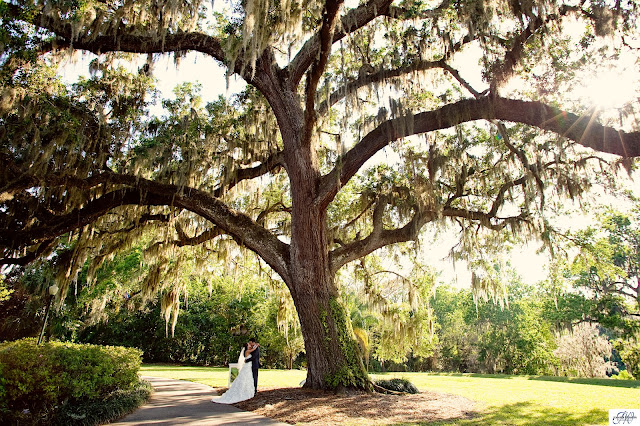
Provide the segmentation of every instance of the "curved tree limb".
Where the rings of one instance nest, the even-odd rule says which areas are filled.
[[[402,16],[406,16],[415,19],[432,19],[438,17],[440,14],[448,9],[451,3],[451,0],[443,0],[439,5],[432,9],[427,10],[420,12],[415,12],[411,10],[404,7],[391,5],[387,10],[384,16],[388,16],[394,18]]]
[[[307,80],[305,90],[305,127],[303,139],[303,143],[306,144],[310,142],[316,120],[315,104],[317,87],[320,79],[325,70],[331,50],[336,24],[338,13],[343,2],[342,0],[331,0],[326,2],[323,14],[322,25],[319,32],[320,42],[317,58],[313,63],[307,76]]]
[[[333,34],[332,43],[336,42],[343,38],[348,34],[364,26],[380,15],[385,14],[387,9],[393,0],[373,0],[347,12],[341,19],[341,29],[336,30]],[[301,80],[306,71],[312,64],[315,60],[321,47],[321,34],[318,33],[305,42],[305,43],[285,70],[289,73],[291,87],[296,87]]]
[[[16,249],[44,242],[63,234],[90,224],[108,212],[120,206],[131,205],[165,206],[188,210],[210,221],[242,245],[257,253],[278,273],[288,278],[288,246],[249,217],[231,209],[220,200],[204,192],[195,189],[163,184],[132,176],[109,173],[111,182],[131,185],[129,187],[112,191],[86,203],[83,207],[65,214],[49,217],[46,224],[20,229],[5,230],[0,237],[0,246]]]
[[[392,6],[392,0],[371,0],[371,1],[347,12],[341,19],[341,28],[335,32],[332,43],[336,42],[366,25],[379,16],[384,16],[396,19],[432,19],[445,11],[450,6],[450,0],[443,0],[442,3],[433,9],[423,12],[417,16],[410,11],[404,8]],[[290,74],[292,86],[296,86],[306,71],[311,65],[318,51],[320,43],[320,35],[316,34],[304,44],[290,64],[287,68]]]
[[[59,38],[51,43],[59,48],[70,47],[87,51],[97,54],[116,51],[135,53],[165,53],[192,50],[207,54],[221,62],[225,62],[225,55],[221,41],[217,38],[200,32],[189,32],[167,33],[161,37],[141,34],[133,28],[122,22],[111,27],[115,33],[98,35],[82,33],[76,34],[71,24],[67,21],[54,18],[44,13],[39,9],[30,9],[27,13],[18,5],[5,3],[6,9],[10,16],[54,33]],[[29,16],[29,21],[25,21],[25,16]]]
[[[43,256],[49,255],[55,247],[57,240],[54,238],[45,240],[40,243],[36,245],[35,249],[28,251],[24,256],[18,257],[12,257],[0,258],[0,265],[8,265],[25,266],[37,259]]]
[[[249,180],[263,175],[279,167],[284,167],[284,157],[282,151],[277,151],[279,152],[272,153],[259,164],[253,167],[242,168],[234,170],[226,180],[226,183],[221,184],[213,193],[213,196],[220,197],[227,191],[234,187],[239,183],[245,180]]]
[[[413,217],[407,224],[400,228],[389,230],[382,229],[381,220],[377,221],[379,225],[374,225],[374,230],[371,234],[364,238],[334,249],[330,254],[330,267],[333,274],[344,265],[350,262],[358,259],[382,247],[392,244],[414,240],[416,239],[422,226],[435,218],[435,212],[416,212]]]
[[[594,121],[592,117],[575,115],[537,101],[523,101],[491,96],[487,96],[477,99],[467,99],[446,105],[436,110],[416,114],[412,116],[391,119],[377,126],[349,151],[345,154],[340,165],[323,177],[316,201],[319,205],[328,205],[340,187],[346,184],[368,159],[391,142],[406,137],[448,128],[469,121],[497,119],[530,125],[554,133],[572,140],[586,147],[602,152],[618,155],[626,158],[640,156],[640,132],[627,132],[604,126]],[[405,123],[413,121],[413,125],[408,127]]]
[[[366,237],[338,247],[331,253],[332,265],[332,270],[336,271],[345,264],[362,257],[378,249],[391,244],[415,240],[422,227],[427,223],[434,220],[439,216],[434,212],[417,206],[413,217],[406,225],[397,229],[389,230],[383,229],[383,214],[389,200],[382,196],[376,204],[373,214],[373,228],[370,234]],[[444,217],[464,219],[476,222],[481,226],[496,231],[502,230],[510,224],[528,221],[528,215],[526,211],[514,216],[503,218],[497,216],[499,209],[504,205],[505,199],[504,195],[515,186],[524,185],[528,178],[524,176],[520,178],[505,182],[500,187],[493,201],[489,210],[485,212],[454,207],[450,204],[459,197],[451,197],[443,207],[440,214]]]

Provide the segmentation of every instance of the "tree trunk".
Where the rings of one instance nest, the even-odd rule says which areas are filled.
[[[292,296],[301,325],[308,365],[308,372],[305,386],[317,389],[336,389],[344,387],[350,388],[371,389],[371,383],[363,364],[361,355],[345,310],[340,301],[340,296],[330,266],[326,219],[326,206],[318,205],[316,196],[321,176],[314,141],[304,139],[306,125],[312,127],[314,123],[305,123],[297,96],[283,92],[271,102],[285,146],[284,159],[290,182],[292,203],[291,210],[291,236],[288,278],[286,282]]]
[[[344,387],[368,388],[369,380],[356,342],[353,337],[351,327],[345,310],[339,299],[339,295],[331,277],[316,273],[303,274],[303,276],[295,275],[292,295],[298,314],[304,339],[308,368],[306,386],[318,389],[332,389]],[[301,268],[312,271],[326,268],[322,263],[322,256],[317,256]]]
[[[292,230],[290,279],[289,287],[298,315],[304,340],[308,367],[308,373],[305,385],[317,389],[334,389],[344,387],[366,389],[370,388],[370,381],[363,364],[359,349],[354,337],[346,311],[341,303],[338,289],[330,271],[326,232],[326,219],[325,210],[314,206],[310,201],[297,201],[295,196],[292,207]]]

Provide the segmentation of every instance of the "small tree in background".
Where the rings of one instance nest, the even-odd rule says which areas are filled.
[[[626,371],[631,374],[633,378],[640,379],[640,341],[636,340],[628,340],[618,339],[614,345],[626,367]]]
[[[588,323],[581,323],[573,329],[573,331],[560,337],[558,343],[558,347],[554,352],[560,361],[562,372],[567,375],[574,375],[582,377],[604,377],[614,369],[614,365],[609,359],[612,355],[612,346],[608,339],[600,334],[598,326]]]

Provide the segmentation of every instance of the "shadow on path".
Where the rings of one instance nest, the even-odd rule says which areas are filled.
[[[202,384],[179,380],[144,376],[143,379],[150,382],[154,389],[154,393],[146,404],[117,422],[111,424],[116,425],[221,425],[269,425],[273,426],[286,425],[263,416],[241,410],[231,405],[212,403],[211,398],[217,394],[211,387]]]

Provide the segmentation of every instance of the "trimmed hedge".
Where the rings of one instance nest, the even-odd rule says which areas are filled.
[[[141,351],[135,348],[89,345],[59,342],[48,342],[38,346],[34,337],[0,344],[0,414],[22,417],[25,413],[34,419],[39,418],[43,424],[48,423],[47,419],[53,419],[57,411],[67,404],[75,405],[104,399],[117,390],[124,391],[131,390],[139,383],[138,374],[141,363]]]

